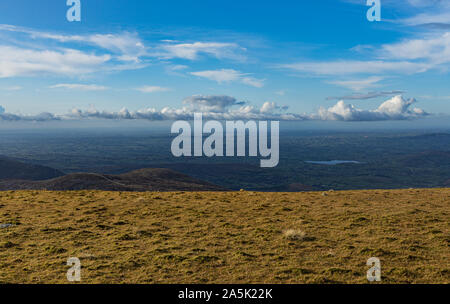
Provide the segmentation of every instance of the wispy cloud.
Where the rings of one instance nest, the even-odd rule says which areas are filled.
[[[23,87],[21,86],[8,86],[10,87],[6,87],[2,88],[2,90],[9,91],[19,91],[23,89]]]
[[[405,93],[404,91],[381,91],[379,92],[372,92],[359,94],[355,94],[343,96],[335,97],[328,97],[325,99],[330,100],[363,100],[375,98],[385,96],[399,95]]]
[[[4,78],[22,76],[33,76],[45,74],[52,74],[70,76],[75,76],[83,74],[92,73],[106,63],[111,60],[111,56],[107,55],[97,55],[85,53],[77,50],[70,49],[66,49],[58,51],[25,49],[12,46],[0,46],[0,78]]]
[[[0,25],[0,30],[5,31],[23,33],[27,34],[34,40],[40,39],[45,40],[54,40],[62,43],[75,42],[95,46],[109,51],[117,55],[118,53],[118,59],[126,61],[139,61],[139,57],[145,55],[146,49],[143,42],[136,33],[123,32],[116,34],[102,34],[80,35],[71,35],[57,34],[49,32],[44,32],[26,28],[9,25]]]
[[[302,62],[278,65],[279,67],[291,70],[296,72],[327,76],[353,75],[360,74],[381,74],[385,73],[406,74],[410,74],[427,71],[431,66],[430,64],[405,61],[382,61],[384,60],[365,61],[337,60],[339,61],[308,62]]]
[[[302,74],[307,74],[319,76],[349,76],[353,75],[366,76],[366,79],[358,80],[333,80],[328,82],[336,85],[340,85],[355,90],[363,90],[372,87],[383,78],[392,75],[411,75],[426,72],[430,70],[437,69],[446,71],[449,70],[450,60],[450,32],[446,33],[431,33],[420,39],[405,39],[399,42],[384,44],[378,47],[372,46],[356,46],[351,50],[358,50],[363,49],[371,59],[366,61],[362,60],[345,60],[323,61],[311,62],[313,61],[299,62],[279,65],[280,68],[287,69]]]
[[[339,80],[329,81],[330,84],[332,84],[344,87],[350,89],[354,91],[359,91],[378,86],[378,83],[384,79],[383,77],[379,77],[373,76],[375,77],[363,78],[365,79],[349,80]]]
[[[94,84],[57,84],[49,87],[49,88],[54,89],[66,89],[84,91],[103,91],[108,89],[108,87]]]
[[[246,50],[235,43],[207,42],[196,42],[192,43],[180,43],[164,44],[156,47],[156,51],[150,55],[161,57],[165,59],[171,59],[178,58],[190,60],[195,60],[199,59],[200,55],[205,55],[212,56],[219,59],[246,60],[244,54]]]
[[[412,60],[421,60],[429,65],[429,67],[435,67],[443,64],[450,63],[450,32],[445,34],[431,35],[422,39],[409,39],[396,43],[383,45],[379,55],[389,59]]]
[[[163,92],[167,92],[171,90],[172,89],[164,87],[156,86],[145,86],[135,89],[143,93],[152,93]]]
[[[0,24],[0,32],[9,33],[20,36],[21,43],[9,43],[5,40],[0,45],[0,78],[27,76],[50,75],[73,77],[77,77],[100,72],[107,72],[140,69],[148,66],[155,61],[163,62],[170,65],[169,71],[174,73],[188,67],[184,65],[171,63],[172,60],[181,59],[193,61],[199,60],[203,57],[212,57],[221,60],[231,60],[244,61],[246,49],[235,43],[215,42],[204,42],[200,41],[187,43],[182,43],[174,41],[162,41],[146,45],[145,41],[141,39],[137,33],[126,32],[71,35],[42,31],[21,27]],[[259,85],[253,78],[243,78],[242,81],[252,85]],[[14,42],[19,41],[15,35]]]
[[[450,29],[450,3],[446,0],[408,0],[407,3],[414,7],[420,9],[419,13],[413,16],[396,20],[396,22],[409,26],[427,26],[432,27],[436,29]]]
[[[190,74],[196,76],[204,78],[215,81],[220,84],[225,83],[235,82],[239,82],[247,85],[255,87],[260,88],[264,86],[264,80],[254,78],[248,75],[232,69],[223,69],[219,70],[211,70],[195,72],[191,72]]]

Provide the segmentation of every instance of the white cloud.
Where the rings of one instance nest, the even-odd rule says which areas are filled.
[[[143,93],[149,93],[166,92],[172,90],[169,88],[157,86],[142,86],[144,87],[137,88],[137,90]]]
[[[37,115],[21,115],[6,113],[4,108],[0,106],[0,121],[29,121],[33,122],[40,121],[38,122],[50,121],[61,120],[62,118],[55,115],[51,113],[45,112],[42,113]]]
[[[274,112],[282,110],[283,111],[287,110],[289,108],[286,106],[278,106],[277,103],[273,102],[265,102],[261,108],[260,111],[262,113],[274,113]]]
[[[412,60],[423,60],[434,66],[450,62],[450,32],[439,35],[435,35],[422,39],[411,39],[392,44],[387,44],[382,46],[381,55],[389,59]]]
[[[426,112],[418,108],[409,109],[416,101],[413,99],[405,100],[400,94],[386,101],[375,110],[362,110],[357,108],[353,105],[347,104],[343,101],[339,101],[336,105],[327,109],[321,107],[317,115],[313,116],[318,119],[325,120],[356,121],[368,121],[391,120],[400,120],[411,119],[421,117],[428,115]]]
[[[206,42],[195,42],[192,43],[165,44],[157,47],[157,51],[154,55],[165,59],[182,58],[180,59],[194,60],[198,59],[200,54],[203,54],[215,57],[219,59],[224,59],[243,60],[246,58],[241,54],[245,49],[234,43]]]
[[[358,109],[353,105],[340,101],[328,109],[321,107],[317,113],[307,114],[284,113],[288,108],[284,106],[280,106],[274,102],[265,102],[259,109],[244,102],[238,102],[235,98],[228,96],[208,96],[196,95],[184,100],[184,106],[180,108],[174,108],[166,107],[160,110],[153,108],[145,108],[134,112],[124,108],[117,112],[109,111],[99,111],[93,107],[85,111],[78,109],[74,109],[65,115],[57,115],[49,113],[43,113],[35,116],[19,115],[6,113],[4,108],[0,106],[0,120],[7,121],[17,121],[21,120],[28,121],[72,120],[93,119],[134,120],[189,120],[193,118],[194,113],[202,112],[206,119],[229,120],[272,120],[291,121],[314,120],[361,121],[401,120],[410,119],[416,119],[430,114],[419,108],[410,108],[416,101],[412,99],[406,100],[401,96],[396,96],[384,102],[376,110],[366,110]]]
[[[398,20],[395,21],[410,26],[417,26],[430,25],[436,28],[450,29],[450,2],[447,0],[408,0],[407,2],[412,6],[420,9],[420,13],[414,16]]]
[[[279,65],[279,67],[302,73],[323,76],[375,75],[365,80],[357,81],[352,80],[348,81],[333,80],[331,83],[348,87],[354,90],[361,90],[373,87],[375,83],[381,81],[376,77],[382,77],[405,74],[410,75],[425,72],[434,69],[439,69],[445,71],[449,70],[450,60],[450,32],[426,33],[420,39],[405,39],[399,42],[381,45],[377,47],[364,45],[356,46],[351,50],[361,51],[371,59],[367,60],[348,60],[316,61],[318,62],[308,61]]]
[[[165,63],[169,60],[176,59],[197,60],[204,56],[214,57],[220,60],[227,59],[244,62],[246,49],[235,43],[217,42],[200,42],[182,43],[175,41],[163,41],[147,46],[137,33],[124,32],[116,33],[106,33],[71,35],[42,31],[21,27],[0,24],[0,31],[7,35],[1,35],[11,39],[3,39],[0,43],[0,78],[23,76],[33,76],[45,74],[51,75],[82,76],[96,72],[123,71],[143,68],[149,65],[151,61],[156,59]],[[261,86],[261,82],[251,77],[243,77],[241,81],[253,86]],[[187,68],[187,66],[178,64],[167,69],[171,73]],[[6,33],[12,33],[10,38]],[[14,41],[8,45],[7,41]]]
[[[350,80],[337,81],[339,80],[331,81],[329,81],[329,83],[344,87],[350,89],[354,91],[360,91],[365,90],[369,88],[376,87],[378,82],[382,81],[385,78],[381,77],[379,77],[373,76],[375,77],[364,78],[366,79]]]
[[[4,78],[22,76],[42,76],[42,74],[55,74],[69,76],[77,76],[83,74],[91,73],[95,71],[111,60],[111,56],[107,55],[97,55],[84,53],[80,51],[71,49],[66,49],[58,51],[25,49],[11,46],[0,46],[0,78]]]
[[[0,25],[0,30],[14,32],[24,33],[29,35],[33,39],[46,39],[55,40],[62,43],[77,42],[91,45],[99,47],[117,54],[119,54],[118,59],[125,61],[139,61],[139,56],[146,54],[146,48],[141,40],[136,33],[125,32],[117,34],[103,34],[81,35],[66,35],[40,31],[9,25]]]
[[[344,101],[340,101],[335,105],[327,109],[322,107],[317,113],[308,115],[304,114],[284,113],[287,107],[280,106],[273,102],[265,102],[259,109],[241,102],[237,102],[235,98],[227,96],[203,96],[199,95],[190,97],[184,101],[185,107],[177,109],[166,107],[159,111],[153,108],[144,109],[137,111],[130,111],[123,109],[118,112],[109,112],[105,111],[101,112],[91,109],[87,111],[73,110],[70,117],[75,118],[131,119],[163,120],[192,119],[195,112],[202,112],[206,119],[227,119],[234,120],[239,119],[246,120],[250,119],[263,120],[292,120],[296,121],[307,120],[328,120],[351,121],[369,121],[414,119],[430,115],[423,110],[418,108],[410,109],[411,105],[417,102],[413,99],[406,100],[401,96],[396,96],[386,101],[374,110],[364,110],[356,108],[354,105],[344,103]]]
[[[408,18],[400,20],[399,22],[404,24],[407,25],[417,26],[418,25],[426,25],[439,24],[446,25],[448,26],[450,22],[450,12],[440,12],[438,13],[424,13]]]
[[[240,82],[247,85],[255,87],[260,88],[264,86],[264,80],[258,79],[248,76],[248,75],[232,69],[222,69],[220,70],[211,70],[195,72],[191,72],[190,74],[196,76],[204,78],[218,82],[220,84],[225,83],[236,82]]]
[[[281,65],[278,67],[289,69],[297,72],[310,73],[318,75],[326,75],[330,76],[360,74],[381,74],[385,73],[406,74],[411,74],[420,72],[424,72],[432,66],[426,63],[420,63],[405,61],[384,61],[380,60],[372,61],[359,61],[339,60],[337,61],[313,62],[303,62]]]
[[[204,119],[233,120],[247,120],[251,119],[262,120],[300,120],[309,119],[305,116],[296,114],[285,114],[277,112],[277,109],[281,109],[284,107],[280,107],[274,103],[266,103],[259,109],[248,105],[244,105],[237,108],[231,107],[238,104],[233,97],[223,96],[193,96],[193,104],[188,104],[185,108],[177,109],[166,107],[159,111],[153,108],[149,108],[136,111],[130,111],[125,108],[118,112],[98,111],[94,108],[87,111],[83,111],[75,109],[65,118],[70,119],[100,118],[102,119],[122,119],[133,120],[137,119],[152,120],[188,120],[192,119],[195,113],[202,112]]]
[[[345,96],[337,97],[328,97],[325,99],[330,100],[363,100],[375,98],[383,96],[389,96],[401,94],[405,93],[404,91],[400,91],[396,90],[398,91],[383,91],[364,93],[354,94]]]
[[[108,87],[92,84],[58,84],[51,86],[48,88],[55,89],[60,89],[58,88],[75,90],[86,91],[101,91],[106,90],[109,88]]]
[[[172,65],[168,67],[169,70],[174,71],[178,71],[183,70],[188,68],[188,66],[184,65]]]

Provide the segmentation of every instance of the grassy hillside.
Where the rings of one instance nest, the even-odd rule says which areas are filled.
[[[163,193],[138,193],[85,191],[73,192],[21,191],[0,192],[0,224],[14,224],[8,228],[0,228],[0,283],[66,283],[66,262],[69,257],[79,257],[82,264],[82,283],[366,283],[367,261],[371,256],[381,258],[383,283],[450,283],[449,219],[450,207],[450,189],[405,190],[391,190],[297,193],[220,192],[214,193],[179,192]]]

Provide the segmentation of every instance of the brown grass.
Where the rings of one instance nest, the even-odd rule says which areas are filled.
[[[0,192],[0,224],[14,224],[14,226],[0,229],[0,283],[66,283],[67,262],[68,257],[79,257],[82,264],[82,283],[366,283],[367,261],[370,257],[378,257],[381,261],[383,283],[450,283],[449,223],[450,203],[450,189],[412,190],[389,190],[329,192],[325,197],[320,193],[257,193],[253,192],[207,193],[184,192],[170,193],[129,193],[90,191],[65,192],[27,191]]]

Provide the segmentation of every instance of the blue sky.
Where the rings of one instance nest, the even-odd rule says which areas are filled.
[[[384,120],[413,119],[450,113],[450,5],[447,1],[431,0],[381,1],[382,22],[368,22],[366,15],[368,8],[365,0],[279,1],[195,1],[81,0],[81,22],[68,22],[66,18],[66,0],[5,0],[0,2],[0,120],[47,120],[67,118],[158,119],[188,117],[193,111],[200,111],[217,118],[276,118],[288,120],[318,119],[323,120]]]

